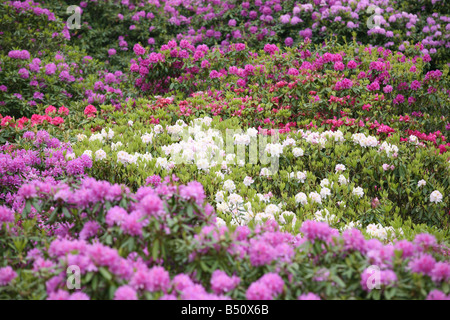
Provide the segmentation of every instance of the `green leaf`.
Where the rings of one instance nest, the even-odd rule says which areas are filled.
[[[100,267],[99,270],[100,274],[106,279],[109,281],[112,280],[112,275],[106,268],[102,267]]]
[[[152,252],[152,256],[155,261],[158,259],[159,253],[159,248],[160,244],[159,239],[156,239],[154,243],[153,242]]]

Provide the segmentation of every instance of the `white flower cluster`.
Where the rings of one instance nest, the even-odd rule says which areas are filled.
[[[343,133],[339,130],[335,131],[325,131],[321,133],[314,131],[307,131],[305,132],[302,130],[297,131],[302,134],[302,138],[306,140],[309,143],[315,145],[319,145],[322,150],[325,146],[328,140],[338,142],[344,142],[345,140]]]
[[[114,151],[118,149],[119,147],[123,146],[123,143],[120,141],[116,142],[118,143],[112,143],[111,146],[111,150]]]
[[[103,130],[99,133],[96,133],[90,136],[89,141],[98,141],[102,142],[105,140],[111,140],[114,136],[114,131],[110,129],[108,129],[108,133],[105,129],[101,129]]]
[[[410,135],[409,138],[409,142],[414,145],[418,145],[419,144],[419,140],[418,140],[417,136],[413,135]]]
[[[75,153],[68,153],[65,155],[65,159],[67,160],[71,160],[75,159],[76,156]]]
[[[352,193],[360,198],[362,198],[364,195],[364,190],[360,187],[355,187],[352,192]]]
[[[430,195],[430,202],[434,203],[438,203],[442,202],[443,198],[443,195],[437,190],[433,191]]]
[[[355,229],[362,229],[362,225],[359,221],[353,222],[355,221],[349,221],[345,226],[341,228],[341,232],[346,230]]]
[[[314,214],[315,220],[322,222],[325,222],[331,225],[338,222],[338,219],[336,215],[332,214],[331,215],[327,209],[322,209],[324,210],[319,210]]]
[[[270,143],[266,145],[265,151],[271,155],[273,157],[280,157],[280,156],[283,152],[283,145],[279,143]]]
[[[384,227],[380,224],[370,224],[366,227],[366,231],[370,236],[378,238],[382,240],[385,240],[394,238],[397,234],[399,235],[403,235],[403,231],[400,227],[397,231],[392,227]]]
[[[225,154],[222,147],[224,143],[220,131],[216,130],[210,128],[206,130],[203,129],[203,125],[209,125],[210,121],[202,119],[194,120],[189,127],[183,122],[179,120],[175,126],[168,126],[167,129],[168,133],[179,135],[181,133],[182,140],[162,147],[163,152],[169,157],[169,161],[179,164],[185,163],[190,164],[196,164],[199,170],[206,170],[219,164],[218,162]]]
[[[379,151],[385,151],[388,157],[396,157],[398,154],[399,149],[398,148],[396,145],[389,144],[388,142],[384,141],[381,145],[379,149]]]
[[[257,137],[258,131],[258,130],[254,128],[251,128],[247,129],[246,133],[238,133],[234,134],[233,139],[234,137],[234,144],[237,145],[244,145],[248,146],[251,142],[251,138],[253,138]]]
[[[290,146],[294,146],[296,145],[296,141],[292,138],[288,137],[283,141],[283,147]]]
[[[77,134],[77,141],[80,142],[87,138],[87,136],[83,134]]]
[[[310,192],[308,196],[305,193],[301,192],[295,195],[295,199],[296,203],[300,203],[300,204],[304,205],[308,204],[308,197],[314,203],[322,204],[322,195],[316,192]],[[327,192],[327,195],[325,196],[332,194]]]
[[[293,155],[296,157],[300,157],[304,155],[304,150],[301,148],[294,148],[292,151]]]
[[[262,223],[267,220],[271,220],[278,221],[278,218],[281,212],[281,210],[280,206],[274,204],[270,204],[265,207],[265,208],[264,212],[260,212],[256,213],[254,218],[255,222],[260,223]]]
[[[307,173],[306,171],[300,172],[302,171],[295,172],[297,173],[292,172],[289,174],[289,178],[294,179],[296,179],[302,183],[304,183],[307,177]]]
[[[119,151],[117,154],[117,160],[118,162],[126,165],[129,164],[135,164],[139,166],[138,161],[146,162],[150,162],[153,158],[151,154],[149,153],[142,154],[138,153],[130,154],[128,152],[124,151]]]
[[[153,139],[153,133],[145,133],[145,134],[141,136],[141,139],[143,143],[147,144],[152,143]]]
[[[376,137],[372,136],[366,136],[365,134],[361,133],[356,133],[352,135],[352,141],[358,144],[362,147],[366,148],[367,147],[374,147],[378,146],[378,142],[379,143]]]
[[[239,195],[235,193],[228,192],[230,195],[226,196],[227,191],[220,190],[216,193],[215,198],[217,203],[216,207],[217,211],[221,212],[227,215],[231,215],[231,223],[238,225],[245,225],[255,217],[251,209],[251,202],[244,203],[244,199]],[[230,183],[227,189],[233,189]],[[235,183],[231,181],[234,184]],[[221,221],[218,222],[221,223]]]
[[[254,183],[254,181],[252,177],[247,176],[245,177],[243,182],[245,186],[249,187],[250,185]]]
[[[92,151],[90,150],[86,150],[82,153],[85,155],[90,156],[88,157],[92,158]]]
[[[95,152],[95,160],[99,161],[104,160],[106,159],[107,155],[105,151],[101,149],[100,149]]]

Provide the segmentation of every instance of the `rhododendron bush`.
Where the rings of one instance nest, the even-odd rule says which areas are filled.
[[[38,2],[30,0],[0,2],[0,252],[0,299],[81,300],[205,300],[450,299],[450,126],[449,41],[450,19],[446,1],[279,1],[195,1],[189,0]],[[69,22],[68,5],[79,7],[80,19]]]

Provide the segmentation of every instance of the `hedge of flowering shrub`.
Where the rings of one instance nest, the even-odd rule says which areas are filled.
[[[126,0],[106,1],[89,1],[50,1],[47,5],[60,19],[67,19],[68,15],[65,10],[69,5],[78,4],[82,11],[81,28],[73,31],[71,41],[84,47],[90,48],[90,53],[102,60],[106,60],[115,65],[125,65],[124,58],[135,43],[147,44],[154,49],[170,40],[187,40],[194,44],[219,45],[226,46],[230,43],[246,41],[251,47],[261,49],[267,43],[276,43],[289,47],[294,47],[305,38],[310,38],[317,44],[333,36],[346,37],[349,41],[354,35],[363,44],[372,44],[402,51],[409,44],[420,42],[424,45],[423,52],[432,54],[438,66],[448,62],[448,39],[450,18],[446,1],[354,1],[316,0],[300,1],[245,1],[237,3],[229,1],[210,1],[204,2],[155,0],[149,1],[130,1]]]
[[[0,58],[3,62],[0,72],[1,76],[0,95],[0,113],[18,117],[29,117],[49,105],[66,105],[70,107],[75,100],[85,100],[90,103],[110,103],[119,104],[119,99],[124,97],[120,84],[127,78],[121,71],[109,72],[99,62],[94,60],[89,56],[80,54],[76,48],[69,47],[64,50],[58,51],[40,51],[32,55],[26,50],[12,50],[7,54],[0,54]]]
[[[59,49],[66,40],[70,39],[70,35],[62,20],[57,17],[54,12],[33,1],[3,1],[0,5],[0,15],[2,18],[0,21],[1,34],[0,41],[0,48],[5,52],[12,50],[16,51],[21,51],[20,58],[25,59],[27,54],[24,50],[28,51],[34,54],[44,49],[54,51]],[[13,50],[18,48],[21,50]]]
[[[142,0],[48,1],[39,3],[30,0],[0,2],[0,256],[0,299],[81,300],[91,299],[232,300],[410,299],[450,300],[450,154],[449,15],[447,1],[336,1],[332,0],[284,1],[189,1]],[[80,27],[73,28],[73,13],[67,12],[68,5],[80,6]]]
[[[9,265],[0,269],[0,297],[39,298],[76,300],[95,299],[240,299],[285,299],[416,298],[445,299],[449,293],[450,265],[448,261],[449,248],[439,244],[432,235],[418,234],[410,240],[402,240],[386,245],[375,239],[366,240],[361,232],[355,229],[340,232],[326,223],[308,220],[302,223],[299,234],[280,231],[275,221],[268,221],[252,229],[245,226],[233,227],[215,227],[216,216],[210,205],[206,204],[202,185],[194,180],[186,185],[175,185],[175,179],[153,181],[153,187],[142,187],[133,195],[126,187],[89,178],[77,185],[36,181],[23,185],[18,192],[18,197],[23,203],[34,202],[33,208],[25,210],[22,217],[14,217],[12,210],[0,206],[3,225],[1,241],[2,254]],[[66,268],[77,265],[82,275],[81,290],[73,293],[66,289]],[[376,291],[369,280],[373,274],[378,269],[380,282]],[[36,238],[35,234],[46,234],[37,241],[28,241]]]
[[[54,182],[60,180],[64,180],[72,178],[78,178],[84,175],[84,170],[92,166],[92,160],[86,155],[76,158],[69,143],[65,143],[51,136],[46,130],[41,130],[36,133],[29,131],[25,132],[22,137],[19,144],[11,144],[7,143],[1,146],[0,163],[1,173],[0,184],[2,188],[2,192],[0,195],[0,203],[6,203],[12,206],[13,209],[19,209],[17,202],[18,200],[16,193],[19,188],[25,183],[40,178],[44,181]]]
[[[270,111],[280,113],[281,121],[299,120],[306,115],[318,113],[330,118],[334,116],[369,117],[379,113],[400,115],[406,112],[411,113],[418,108],[432,115],[436,112],[443,117],[440,121],[443,130],[449,109],[449,96],[447,79],[448,69],[424,72],[431,56],[419,54],[420,44],[410,48],[407,55],[387,49],[349,45],[343,46],[333,43],[319,49],[314,47],[307,41],[302,47],[284,52],[275,45],[267,44],[262,52],[254,52],[243,43],[238,43],[225,50],[210,49],[205,46],[193,46],[184,40],[178,44],[174,40],[162,46],[159,53],[146,53],[145,49],[137,45],[134,49],[139,59],[131,61],[130,71],[136,75],[135,84],[143,90],[167,91],[166,81],[171,81],[170,88],[189,94],[199,91],[203,92],[214,89],[218,97],[226,95],[226,100],[233,100],[236,112],[232,115],[249,114],[255,120],[271,120]],[[218,113],[224,108],[223,103],[219,103]],[[242,105],[238,105],[238,100],[242,100]]]
[[[275,137],[268,136],[266,132],[252,128],[241,130],[232,120],[220,121],[206,117],[192,120],[189,125],[180,119],[174,124],[164,121],[159,124],[144,125],[136,119],[132,124],[115,125],[93,133],[87,132],[78,134],[74,150],[77,155],[88,154],[94,161],[90,174],[95,177],[134,186],[142,185],[147,178],[156,175],[166,176],[175,173],[184,183],[194,179],[203,184],[210,199],[217,202],[217,208],[226,213],[236,212],[227,220],[238,223],[260,216],[271,217],[266,212],[279,213],[285,211],[296,212],[296,217],[304,217],[319,210],[325,210],[338,219],[342,215],[344,224],[357,219],[365,224],[381,222],[382,218],[396,214],[416,222],[447,228],[448,199],[442,196],[437,204],[429,195],[437,189],[441,195],[447,195],[450,183],[448,153],[440,154],[433,144],[423,144],[416,136],[410,135],[407,141],[400,141],[399,135],[391,135],[388,139],[371,135],[363,127],[354,133],[346,128],[335,130],[293,130]],[[257,155],[254,162],[250,156],[253,147],[266,152]],[[299,194],[305,194],[305,202],[297,200]],[[116,117],[116,122],[126,122]],[[315,194],[319,195],[317,199],[311,197]],[[311,199],[306,201],[306,193]],[[265,210],[266,214],[257,212]],[[264,159],[264,155],[272,158]]]
[[[120,106],[119,99],[124,98],[122,89],[128,86],[122,84],[127,78],[121,70],[109,71],[105,63],[92,58],[82,48],[71,45],[69,31],[64,22],[66,18],[60,18],[53,12],[40,4],[30,1],[9,1],[0,3],[0,49],[0,113],[19,118],[24,116],[28,117],[41,111],[48,105],[65,105],[69,107],[76,101],[86,100],[90,103],[112,103]],[[127,90],[128,95],[133,96],[132,90]]]

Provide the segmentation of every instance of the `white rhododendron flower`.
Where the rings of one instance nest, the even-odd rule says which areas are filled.
[[[332,224],[338,222],[338,217],[337,219],[336,215],[330,215],[329,211],[327,209],[323,209],[318,211],[314,214],[315,220],[322,222],[327,222],[325,223]]]
[[[259,199],[259,201],[266,203],[270,202],[270,198],[267,194],[265,195],[258,193],[257,195]]]
[[[236,134],[234,137],[234,144],[239,145],[244,145],[248,146],[249,145],[251,141],[251,137],[249,135],[245,134]]]
[[[128,153],[124,151],[119,151],[117,154],[117,161],[124,164],[127,163],[128,159]]]
[[[117,159],[119,163],[126,164],[136,164],[139,157],[139,154],[131,155],[124,151],[119,151],[117,154]]]
[[[325,187],[329,185],[330,185],[330,183],[328,179],[323,179],[320,184],[321,187]]]
[[[254,181],[252,178],[252,177],[247,176],[245,177],[243,182],[245,186],[249,187]]]
[[[292,151],[293,155],[296,157],[300,157],[304,155],[304,152],[302,148],[294,148]]]
[[[376,237],[384,236],[384,233],[379,231],[383,230],[381,229],[383,228],[379,225],[373,224],[369,224],[366,228],[366,232],[370,235]]]
[[[153,158],[153,156],[149,153],[144,153],[146,154],[139,155],[140,159],[145,160],[143,161],[148,162],[152,160]]]
[[[216,205],[216,210],[221,212],[226,213],[228,211],[229,211],[228,205],[224,202],[221,202]]]
[[[82,153],[85,155],[88,155],[91,159],[92,157],[92,151],[90,150],[86,150]]]
[[[145,133],[147,134],[142,135],[141,140],[142,138],[142,142],[146,144],[151,143],[152,143],[153,138],[153,134]]]
[[[422,179],[423,180],[418,181],[418,187],[421,187],[426,185],[426,181]]]
[[[338,179],[338,181],[341,185],[345,185],[349,182],[348,181],[344,175],[340,175]]]
[[[169,134],[178,134],[183,131],[183,127],[179,125],[176,125],[172,126],[167,126],[166,129]]]
[[[106,159],[107,155],[105,151],[101,149],[100,149],[95,152],[95,159],[98,160],[102,160]]]
[[[362,147],[366,148],[367,147],[374,147],[378,146],[378,141],[376,137],[372,136],[366,136],[365,134],[361,133],[357,133],[352,135],[352,141],[353,141],[358,144]]]
[[[278,219],[281,224],[286,224],[288,219],[292,219],[292,226],[295,226],[295,224],[297,220],[297,218],[294,212],[289,211],[285,211],[280,214]]]
[[[235,205],[240,204],[244,202],[242,197],[239,195],[235,193],[233,193],[228,197],[228,201],[231,205]]]
[[[306,171],[301,172],[299,171],[295,173],[293,172],[291,172],[289,176],[290,178],[299,180],[302,183],[304,183],[307,177],[307,175]]]
[[[200,170],[204,170],[208,169],[210,165],[207,159],[203,158],[198,158],[196,162],[197,168]]]
[[[410,135],[409,138],[409,142],[415,145],[417,145],[419,141],[418,140],[417,136],[413,135]]]
[[[158,157],[156,161],[156,166],[159,167],[163,168],[164,169],[168,168],[168,162],[167,158],[159,157]]]
[[[320,196],[324,199],[331,195],[331,190],[329,188],[325,187],[323,187],[320,192]]]
[[[273,144],[267,144],[265,150],[267,152],[273,157],[279,157],[283,152],[283,145],[280,144],[280,143],[277,143]]]
[[[116,143],[112,143],[111,145],[111,149],[114,151],[118,149],[119,147],[123,146],[123,143],[119,141]]]
[[[322,202],[322,198],[320,194],[316,192],[312,192],[309,194],[309,198],[314,202],[321,204]]]
[[[235,190],[236,188],[235,183],[231,180],[226,180],[224,183],[224,188],[226,191],[231,192]]]
[[[226,157],[226,163],[229,164],[234,164],[236,156],[235,154],[227,154]]]
[[[302,192],[298,193],[295,197],[296,204],[297,203],[301,203],[299,204],[306,205],[308,202],[307,195],[305,193]]]
[[[283,143],[283,145],[282,143],[283,147],[289,146],[293,146],[297,143],[296,142],[295,140],[291,138],[287,138]]]
[[[336,173],[345,171],[346,169],[345,165],[341,164],[337,164],[335,167],[335,171]]]
[[[219,203],[223,202],[224,200],[224,191],[221,191],[221,190],[217,192],[215,196],[215,201]]]
[[[226,226],[226,223],[222,218],[216,217],[216,224],[219,228],[220,227]]]
[[[265,209],[265,213],[269,214],[273,216],[277,213],[279,213],[281,211],[279,207],[273,204],[269,204]]]
[[[104,138],[104,134],[103,136],[101,133],[96,133],[94,134],[89,137],[89,141],[98,141],[103,142]]]
[[[225,161],[223,161],[221,165],[221,170],[227,170],[228,169],[227,162]]]
[[[155,125],[154,129],[153,129],[155,133],[159,134],[163,132],[163,128],[162,126],[158,124],[159,125]]]
[[[87,138],[87,136],[83,134],[77,134],[77,141],[80,142]]]
[[[356,195],[361,198],[364,196],[364,191],[361,187],[357,187],[353,189],[352,193],[355,195]]]
[[[256,137],[258,133],[258,130],[254,128],[250,128],[248,129],[247,130],[247,135],[249,135],[251,137]]]
[[[73,160],[75,157],[76,156],[75,153],[67,153],[65,156],[66,160]]]
[[[350,222],[346,224],[342,229],[341,227],[341,231],[349,230],[352,229],[360,229],[362,228],[362,224],[358,221],[357,222],[351,221]]]
[[[206,116],[206,117],[203,118],[203,124],[209,127],[211,124],[213,120],[211,117]]]
[[[399,150],[397,146],[395,145],[389,144],[388,142],[384,141],[381,145],[379,149],[381,151],[385,151],[388,157],[395,157],[398,153]]]
[[[110,129],[108,129],[108,133],[105,129],[102,129],[101,134],[105,139],[112,139],[114,136],[114,131]]]
[[[442,202],[443,198],[443,195],[438,191],[437,190],[433,191],[430,195],[430,202],[434,203],[438,203]]]
[[[270,170],[267,168],[262,168],[260,174],[262,176],[270,176],[271,174]]]
[[[396,235],[396,230],[392,227],[384,227],[380,224],[369,224],[366,228],[366,232],[370,235],[374,237],[378,238],[382,240],[386,240],[388,237],[388,235],[391,235],[391,237]],[[399,231],[398,229],[398,234],[402,235],[404,233],[403,232],[400,227]]]
[[[261,223],[267,220],[275,220],[275,217],[271,214],[264,212],[260,212],[255,215],[255,222]]]

